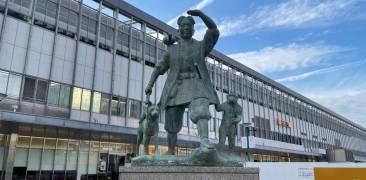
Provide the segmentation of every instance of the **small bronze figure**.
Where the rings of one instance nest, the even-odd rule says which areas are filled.
[[[215,106],[216,110],[220,112],[222,111],[223,113],[223,118],[221,124],[219,128],[219,146],[224,148],[225,144],[226,137],[228,137],[229,147],[230,150],[233,150],[235,145],[235,137],[237,129],[236,128],[237,124],[241,121],[242,113],[242,107],[237,103],[238,97],[234,94],[231,94],[227,95],[227,101],[219,105]]]
[[[140,145],[142,142],[144,146],[143,155],[147,155],[148,149],[150,142],[151,137],[154,136],[155,138],[155,152],[153,153],[157,153],[158,149],[158,141],[159,123],[158,119],[159,119],[160,110],[159,105],[148,102],[147,105],[147,112],[142,114],[142,117],[140,118],[138,132],[137,143],[137,147],[138,149]]]

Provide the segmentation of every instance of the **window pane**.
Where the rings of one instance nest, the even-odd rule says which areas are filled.
[[[91,141],[90,144],[91,142],[90,151],[94,151],[98,152],[100,148],[100,142],[98,141]]]
[[[119,116],[120,114],[119,99],[118,97],[112,97],[111,107],[112,111],[112,115]]]
[[[28,164],[27,171],[27,178],[25,179],[38,179],[38,175],[40,174],[37,174],[40,169],[40,163],[42,151],[42,149],[30,149],[29,152]]]
[[[99,168],[98,164],[99,158],[99,153],[97,152],[89,152],[88,169],[88,174],[97,174],[98,166]]]
[[[94,92],[93,103],[93,112],[100,113],[100,109],[101,97],[101,93],[97,92]]]
[[[45,180],[47,177],[47,179],[50,178],[48,172],[52,172],[53,166],[54,156],[55,150],[53,149],[44,149],[42,153],[42,159],[41,166],[42,174]]]
[[[79,141],[75,140],[69,140],[68,145],[68,150],[71,151],[77,151],[79,148]]]
[[[43,138],[39,137],[32,137],[31,140],[31,148],[33,148],[42,149],[43,145],[44,141],[43,143]]]
[[[66,139],[58,139],[57,142],[57,149],[67,150],[68,144],[68,140]]]
[[[87,173],[88,163],[88,152],[86,152],[80,151],[79,153],[77,167],[78,174],[76,175],[78,176],[77,179],[85,179],[80,177],[83,175],[84,178]],[[76,170],[76,166],[74,169]]]
[[[76,169],[77,161],[76,163],[77,157],[77,153],[79,146],[79,141],[69,141],[69,150],[67,160],[67,168],[65,169],[70,170],[76,170]]]
[[[8,72],[0,71],[0,93],[5,94],[6,94],[7,84],[9,74]]]
[[[62,85],[60,90],[60,94],[59,105],[61,107],[67,108],[69,107],[70,91],[70,87],[65,85]]]
[[[55,3],[48,1],[47,4],[47,8],[46,12],[47,16],[54,18],[56,17],[56,11],[57,7],[56,3]]]
[[[23,99],[28,100],[34,99],[33,98],[35,89],[35,85],[36,81],[37,80],[33,79],[26,77],[25,79],[24,86],[23,95]]]
[[[30,137],[28,136],[19,136],[18,139],[18,143],[17,141],[16,147],[23,148],[29,148],[30,142]]]
[[[21,76],[15,75],[10,74],[9,77],[8,87],[7,92],[8,97],[15,98],[19,98],[19,95],[21,87]]]
[[[90,145],[90,141],[82,140],[80,142],[80,149],[78,150],[88,152],[89,150]]]
[[[102,94],[101,105],[101,113],[106,114],[108,114],[109,110],[109,105],[110,95],[106,94]]]
[[[130,105],[130,109],[129,109],[130,111],[129,116],[133,118],[139,118],[140,112],[140,105],[139,101],[133,100],[131,100],[129,104]]]
[[[91,91],[89,90],[83,89],[82,98],[81,110],[89,111],[90,107],[90,105]]]
[[[55,138],[45,138],[45,142],[44,149],[56,149],[56,147],[57,139]]]
[[[59,102],[60,88],[60,84],[52,82],[51,83],[49,88],[48,99],[48,104],[51,105],[58,106]]]
[[[81,105],[81,101],[82,89],[80,88],[76,88],[75,86],[73,93],[73,95],[72,108],[75,109],[79,110]]]
[[[46,101],[47,93],[47,88],[48,84],[47,81],[44,81],[38,80],[37,91],[36,96],[36,100],[40,102],[44,102]]]
[[[126,115],[127,100],[125,99],[120,99],[119,105],[120,109],[120,115],[123,117],[127,116]]]
[[[46,10],[45,12],[46,7],[45,9],[46,5],[46,0],[38,0],[37,2],[36,11],[41,13],[45,14]]]
[[[66,163],[66,157],[67,151],[63,149],[58,149],[57,151],[56,149],[55,156],[54,169],[55,173],[55,177],[57,177],[60,175],[58,174],[63,174],[65,169]]]

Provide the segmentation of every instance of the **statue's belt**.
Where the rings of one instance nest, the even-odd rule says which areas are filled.
[[[195,73],[189,72],[185,72],[187,73],[179,73],[178,78],[178,80],[191,79],[198,77],[199,76]]]

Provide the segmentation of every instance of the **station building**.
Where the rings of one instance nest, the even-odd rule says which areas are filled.
[[[93,1],[89,0],[0,0],[0,159],[0,179],[105,179],[109,177],[114,179],[119,166],[129,163],[134,154],[139,117],[144,110],[144,90],[156,63],[166,51],[166,46],[162,43],[163,33],[177,34],[176,30],[163,22],[121,0]],[[251,161],[330,161],[329,150],[344,149],[346,161],[366,161],[366,129],[309,99],[260,74],[213,49],[206,61],[210,75],[221,102],[225,101],[227,93],[234,92],[239,95],[239,102],[243,109],[244,115],[239,125],[236,152],[245,159],[246,148],[241,143],[246,134],[244,125],[249,124],[253,125],[250,135],[254,137],[254,145],[250,150]],[[192,149],[200,145],[196,126],[188,120],[189,114],[185,111],[183,128],[179,136],[177,155],[189,155]],[[210,137],[213,142],[218,141],[218,128],[223,115],[210,107],[212,118],[209,125]],[[151,97],[155,103],[159,100],[166,76],[160,76]],[[164,152],[166,148],[164,124],[164,116],[160,117],[160,146],[159,151]]]

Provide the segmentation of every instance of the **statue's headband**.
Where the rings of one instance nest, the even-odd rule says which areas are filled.
[[[180,25],[181,25],[182,21],[185,19],[187,19],[193,26],[195,23],[195,22],[192,16],[180,16],[178,19],[177,24]]]

